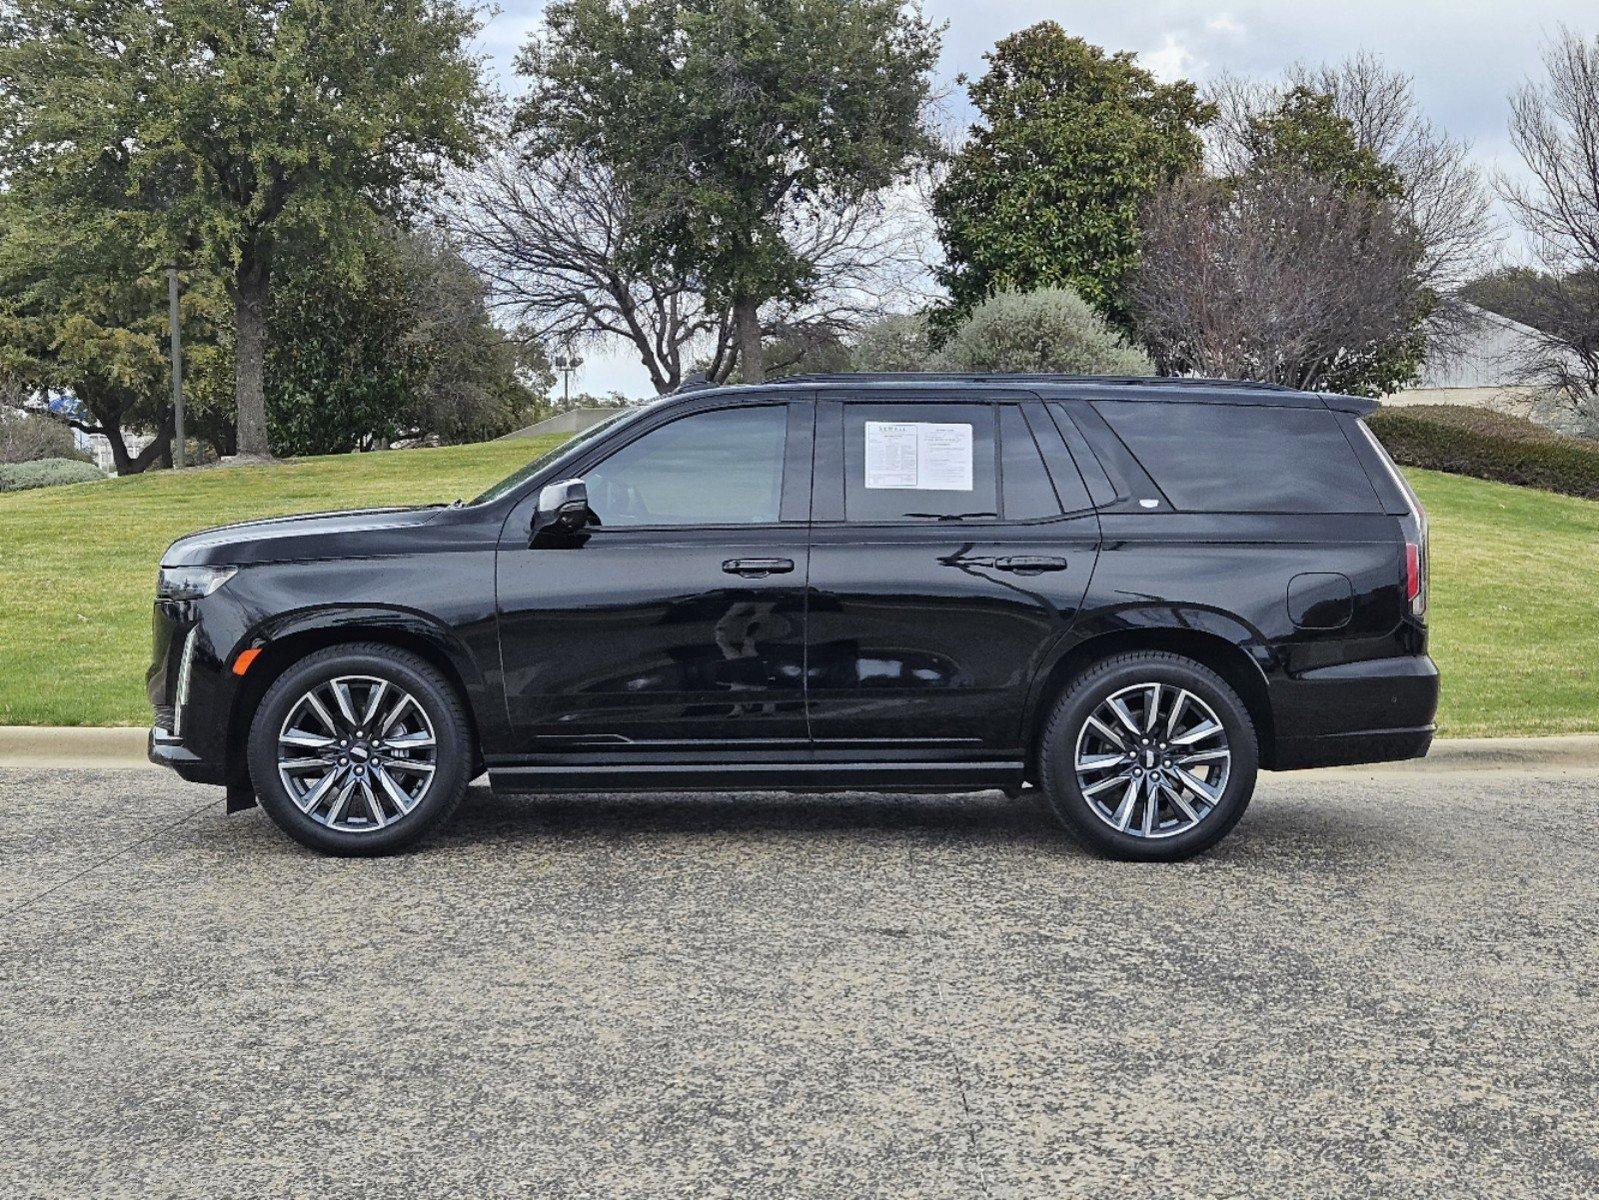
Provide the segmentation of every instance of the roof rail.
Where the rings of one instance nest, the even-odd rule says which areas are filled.
[[[787,376],[767,381],[768,386],[778,385],[846,382],[972,382],[1059,383],[1116,386],[1190,387],[1216,389],[1241,389],[1280,392],[1296,392],[1300,390],[1285,385],[1261,381],[1189,377],[1089,375],[1058,373],[963,372],[824,372]]]
[[[687,393],[721,386],[712,381],[706,372],[698,370],[692,372],[673,389],[671,394]]]

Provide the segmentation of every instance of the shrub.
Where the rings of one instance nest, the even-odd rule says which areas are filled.
[[[1599,500],[1599,442],[1554,433],[1525,419],[1483,409],[1428,405],[1383,410],[1367,420],[1370,427],[1399,464],[1514,484]]]
[[[851,353],[851,368],[861,372],[926,371],[935,365],[928,317],[914,313],[887,316],[861,330]]]
[[[940,367],[961,371],[1038,372],[1121,375],[1154,375],[1153,363],[1143,351],[1127,343],[1071,288],[1046,288],[1024,293],[1001,292],[979,305],[957,326],[938,354]]]
[[[56,421],[42,416],[16,414],[12,415],[0,414],[0,463],[21,463],[53,458],[89,461],[88,456],[78,450],[70,428]]]
[[[17,491],[50,486],[104,480],[106,476],[93,464],[74,459],[60,458],[47,458],[28,462],[0,465],[0,492]]]

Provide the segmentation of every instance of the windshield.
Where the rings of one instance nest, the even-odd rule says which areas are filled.
[[[470,502],[475,505],[495,501],[515,491],[526,481],[555,462],[585,447],[602,434],[635,418],[647,410],[649,404],[623,408],[568,440],[552,448],[478,496]]]

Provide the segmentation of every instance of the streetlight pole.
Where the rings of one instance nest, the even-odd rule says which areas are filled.
[[[174,428],[173,469],[183,469],[186,464],[186,442],[184,404],[182,385],[182,355],[178,275],[177,266],[168,267],[169,301],[169,329],[172,376],[172,396],[175,420]]]
[[[572,349],[568,348],[557,354],[552,363],[555,369],[561,373],[563,378],[563,394],[562,409],[566,412],[570,407],[570,387],[571,377],[582,365],[583,359],[575,354]]]

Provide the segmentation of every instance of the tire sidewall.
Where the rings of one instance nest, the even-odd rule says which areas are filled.
[[[1120,858],[1150,861],[1181,860],[1208,849],[1228,833],[1244,813],[1254,790],[1258,766],[1257,736],[1246,709],[1231,687],[1210,669],[1177,656],[1158,652],[1117,659],[1085,673],[1063,698],[1047,726],[1041,761],[1045,795],[1057,818],[1095,850]],[[1108,696],[1133,685],[1156,682],[1189,690],[1211,707],[1225,730],[1232,755],[1227,785],[1217,806],[1195,828],[1167,838],[1145,839],[1116,831],[1096,814],[1078,786],[1075,768],[1077,739],[1087,719]]]
[[[413,845],[452,813],[467,785],[472,748],[462,709],[450,686],[428,665],[406,653],[389,654],[374,650],[320,650],[288,668],[268,689],[254,715],[249,736],[248,758],[252,784],[263,808],[279,827],[303,844],[320,851],[344,855],[375,855],[395,852]],[[277,775],[277,733],[293,705],[310,689],[334,677],[361,674],[383,678],[413,694],[432,724],[436,743],[436,767],[433,782],[419,805],[375,833],[354,833],[332,829],[301,813]]]

